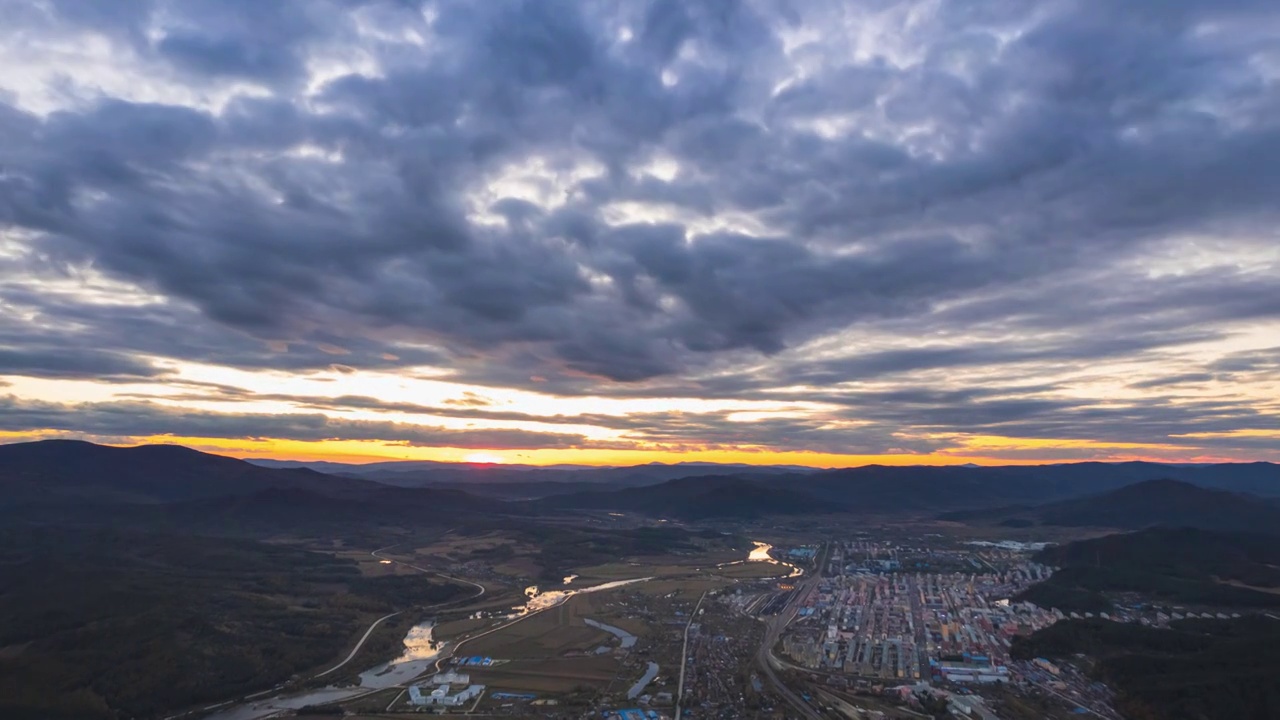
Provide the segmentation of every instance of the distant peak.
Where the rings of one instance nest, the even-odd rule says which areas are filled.
[[[1204,492],[1215,492],[1214,490],[1181,480],[1170,478],[1156,478],[1142,481],[1121,488],[1116,492],[1127,491],[1142,491],[1154,489],[1174,490]]]

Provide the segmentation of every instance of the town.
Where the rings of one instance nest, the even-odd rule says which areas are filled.
[[[636,720],[887,718],[949,717],[988,720],[1034,720],[1085,716],[1118,720],[1112,691],[1074,666],[1039,657],[1015,657],[1017,640],[1073,618],[1158,627],[1187,618],[1229,619],[1240,615],[1140,603],[1119,604],[1107,612],[1064,612],[1020,599],[1028,590],[1054,577],[1054,569],[1033,559],[1045,544],[976,539],[908,528],[851,531],[830,527],[742,544],[582,567],[558,588],[512,588],[479,609],[440,613],[411,631],[428,640],[420,651],[360,674],[353,685],[330,687],[299,697],[242,706],[214,716],[218,720],[253,720],[291,711],[301,714],[341,711],[367,718],[426,713],[488,716]],[[440,570],[476,578],[497,589],[507,566],[484,560],[504,538],[494,535],[447,537],[406,557],[378,552],[379,567],[410,565],[429,557],[458,559]],[[504,598],[519,598],[523,603],[513,609]]]
[[[1027,634],[1055,622],[1059,616],[1030,604],[1009,602],[1011,597],[1048,576],[1050,569],[1027,561],[1023,555],[1003,549],[978,552],[901,547],[881,542],[862,541],[839,544],[832,554],[830,572],[801,603],[798,619],[784,638],[784,650],[799,666],[876,680],[948,680],[952,682],[1007,682],[1010,640],[1018,633]],[[908,572],[903,566],[936,570]]]
[[[680,575],[554,598],[532,616],[479,642],[486,656],[459,655],[446,664],[449,669],[401,690],[382,711],[386,713],[421,712],[632,720],[699,720],[705,718],[908,718],[935,704],[956,717],[1014,720],[1036,717],[1034,708],[1052,707],[1048,717],[1088,714],[1115,719],[1107,689],[1072,670],[1047,661],[1019,662],[1009,655],[1013,638],[1043,629],[1066,617],[1062,612],[1015,600],[1019,593],[1051,576],[1052,569],[1029,559],[1042,545],[962,541],[940,536],[876,537],[861,532],[857,538],[771,544],[757,542],[745,561],[727,561]],[[372,710],[387,699],[378,697],[350,708]],[[450,640],[469,644],[465,633]]]

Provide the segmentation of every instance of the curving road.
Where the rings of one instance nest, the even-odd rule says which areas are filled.
[[[348,656],[336,665],[312,677],[316,678],[323,677],[341,668],[353,660],[376,627],[384,621],[401,613],[397,611],[384,616],[374,621],[369,627],[357,643]]]
[[[442,671],[442,666],[444,662],[452,658],[463,645],[508,627],[535,615],[558,606],[551,606],[519,617],[507,623],[502,623],[473,636],[465,636],[457,640],[453,646],[448,648],[442,648],[435,662],[436,673]],[[461,583],[471,585],[477,588],[477,592],[464,601],[474,600],[485,594],[486,588],[481,584],[417,566],[382,554],[398,545],[391,545],[370,552],[373,557],[402,565],[424,573],[432,574]]]
[[[473,600],[485,594],[486,588],[481,584],[423,568],[382,554],[399,544],[372,550],[371,555],[377,559],[403,565],[423,573],[436,575],[461,584],[470,585],[477,589],[474,594],[462,599],[456,599],[424,607],[429,609]],[[347,657],[333,667],[311,676],[309,679],[324,677],[342,668],[354,659],[373,632],[381,623],[392,617],[399,615],[402,610],[379,618],[370,625]],[[197,712],[206,712],[233,705],[239,701],[252,700],[269,695],[282,689],[283,685],[276,686],[235,700],[229,700],[195,710],[190,710],[170,716],[164,720],[175,720]],[[382,691],[383,687],[343,698],[348,700]]]
[[[434,575],[459,583],[473,586],[478,589],[475,594],[462,600],[454,600],[449,602],[459,602],[473,600],[485,594],[486,588],[478,583],[424,568],[381,554],[385,551],[400,545],[396,544],[373,550],[370,554],[377,559],[405,566],[423,573]]]
[[[816,570],[798,583],[786,607],[777,615],[768,619],[760,618],[766,625],[764,638],[757,654],[757,662],[762,672],[778,694],[782,696],[792,707],[804,717],[813,720],[820,720],[821,716],[813,707],[791,689],[777,676],[776,671],[784,665],[773,653],[773,648],[784,629],[795,617],[799,609],[799,602],[805,598],[822,577],[828,555],[829,546],[825,544],[815,558]]]
[[[790,619],[780,620],[784,616],[779,616],[766,622],[766,628],[764,640],[757,654],[757,662],[764,676],[773,687],[776,692],[804,717],[813,720],[818,720],[821,716],[797,694],[788,687],[776,674],[776,669],[781,666],[781,662],[772,654],[772,646],[777,642],[782,630]]]

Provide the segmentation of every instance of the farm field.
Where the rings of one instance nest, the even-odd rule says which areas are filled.
[[[453,560],[464,560],[473,555],[489,553],[503,546],[511,546],[516,553],[536,552],[536,547],[524,545],[502,533],[496,531],[478,535],[471,536],[454,533],[448,533],[434,542],[418,547],[412,551],[416,554],[431,557],[443,557]]]
[[[586,686],[598,688],[611,682],[621,667],[620,661],[612,656],[602,656],[555,658],[532,660],[517,660],[490,668],[468,669],[473,682],[485,684],[495,691],[517,691],[550,694],[568,693]]]
[[[539,613],[496,632],[466,643],[464,654],[488,656],[505,659],[517,659],[561,657],[567,654],[590,652],[602,645],[608,645],[612,638],[607,632],[586,625],[584,619],[593,616],[592,595],[586,594],[574,596],[560,605]]]
[[[420,572],[399,563],[386,562],[372,556],[367,550],[341,550],[333,553],[336,558],[354,561],[363,576],[374,577],[393,575],[416,575]]]
[[[707,565],[679,565],[660,562],[648,562],[626,561],[586,567],[577,569],[578,577],[574,580],[573,585],[589,585],[618,580],[640,577],[673,577],[691,575]]]
[[[496,621],[489,619],[480,619],[464,618],[455,620],[450,620],[439,623],[433,630],[433,637],[438,640],[448,641],[462,634],[469,634],[481,630],[486,627],[496,624]]]
[[[636,586],[636,591],[649,596],[672,596],[672,599],[696,599],[705,591],[721,589],[732,585],[732,581],[714,578],[684,578],[680,579],[657,580],[641,584]]]
[[[715,575],[728,578],[743,579],[778,578],[786,577],[793,572],[792,568],[785,565],[766,562],[745,562],[715,568],[708,572]]]

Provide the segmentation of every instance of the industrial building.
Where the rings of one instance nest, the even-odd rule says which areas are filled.
[[[423,693],[422,686],[415,685],[410,687],[408,692],[410,704],[416,706],[432,706],[455,707],[478,698],[485,689],[485,685],[470,685],[465,689],[455,694],[449,694],[450,685],[440,685],[436,687],[427,694]]]

